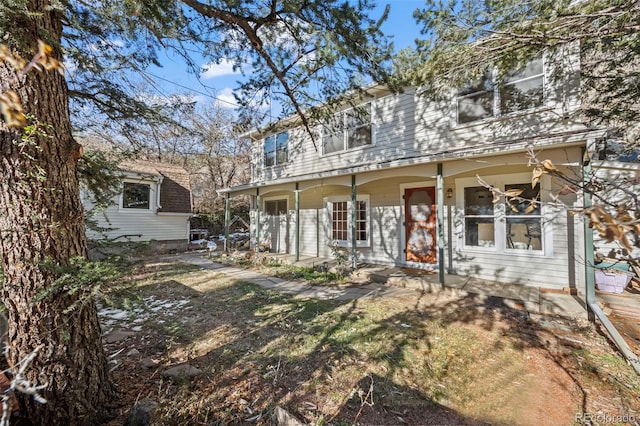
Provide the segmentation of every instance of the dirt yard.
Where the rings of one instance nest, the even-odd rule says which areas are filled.
[[[296,299],[193,266],[156,258],[133,270],[122,290],[109,295],[100,312],[106,347],[120,393],[119,408],[109,425],[122,425],[135,402],[147,397],[159,404],[153,413],[153,424],[179,425],[234,424],[270,424],[278,406],[305,424],[332,425],[429,424],[560,425],[640,422],[640,379],[594,326],[544,318],[532,318],[494,301],[489,305],[470,298],[461,299],[420,293],[404,298],[345,301]]]

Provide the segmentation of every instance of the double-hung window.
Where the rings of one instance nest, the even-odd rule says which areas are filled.
[[[534,187],[529,183],[523,183],[519,176],[510,176],[506,177],[494,177],[486,180],[493,185],[490,189],[484,186],[478,186],[475,178],[461,178],[457,184],[461,186],[462,200],[464,208],[462,217],[460,241],[466,248],[486,248],[501,252],[506,252],[514,250],[544,251],[543,212],[541,201],[541,186],[538,182]]]
[[[267,167],[283,164],[288,162],[288,142],[289,136],[288,132],[282,132],[275,135],[268,136],[264,141],[264,165]]]
[[[331,241],[342,247],[349,247],[352,243],[353,232],[355,232],[356,243],[358,247],[369,247],[370,227],[369,199],[368,195],[358,195],[354,206],[349,197],[332,197],[325,200],[326,202],[328,222],[328,229]],[[355,230],[353,226],[355,218]]]
[[[487,118],[496,117],[541,106],[544,101],[544,72],[543,59],[539,58],[528,62],[525,67],[508,73],[501,78],[497,78],[495,73],[485,75],[476,83],[460,91],[456,98],[456,119],[458,124],[464,124]]]
[[[540,183],[533,187],[528,183],[523,184],[509,184],[505,185],[506,202],[505,203],[506,227],[506,249],[513,249],[542,250],[542,220],[540,200]]]
[[[528,63],[524,68],[508,74],[502,79],[502,83],[499,90],[500,102],[500,113],[505,114],[537,107],[543,104],[544,89],[543,59],[537,59]]]
[[[322,140],[323,154],[328,154],[347,150],[372,144],[373,140],[372,111],[372,107],[371,102],[363,105],[340,112],[334,115],[323,125],[322,134]]]
[[[495,247],[495,221],[493,195],[491,191],[483,186],[464,187],[464,224],[465,246]]]
[[[456,99],[457,115],[457,120],[458,124],[462,124],[494,116],[494,95],[495,89],[493,85],[493,81],[490,75],[486,75],[481,78],[479,82],[460,91]]]

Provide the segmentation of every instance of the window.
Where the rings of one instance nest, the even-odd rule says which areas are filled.
[[[459,124],[470,122],[490,117],[494,115],[494,88],[490,76],[484,76],[478,84],[471,86],[460,92],[457,101],[457,119]]]
[[[544,99],[544,71],[543,62],[541,58],[530,61],[524,68],[509,73],[496,84],[495,79],[489,75],[484,76],[479,82],[461,91],[456,98],[456,116],[458,124],[462,124],[541,106]]]
[[[264,212],[268,215],[274,216],[279,215],[283,215],[287,214],[287,199],[279,199],[275,200],[265,200],[264,205]]]
[[[332,239],[335,241],[341,241],[346,242],[348,241],[349,219],[349,215],[348,204],[345,200],[341,202],[332,202]]]
[[[468,187],[464,189],[464,222],[465,226],[464,233],[466,246],[495,247],[494,205],[492,192],[484,186],[476,186],[474,187]]]
[[[123,190],[122,205],[123,208],[136,209],[150,209],[150,185],[148,184],[125,182]]]
[[[507,249],[519,249],[542,250],[542,221],[540,201],[540,185],[538,184],[532,188],[530,184],[510,184],[505,186],[505,193],[512,196],[507,196],[505,207],[506,219],[506,231]]]
[[[276,135],[272,135],[264,139],[264,165],[268,167],[283,164],[288,162],[288,141],[289,137],[288,132],[281,132]]]
[[[353,213],[355,216],[355,234],[357,246],[369,246],[369,199],[367,195],[357,196],[355,207],[355,211],[352,211],[352,203],[350,198],[346,197],[335,197],[327,200],[327,209],[330,222],[330,238],[340,246],[346,247],[351,246],[352,234],[352,225]]]
[[[371,117],[371,103],[347,110],[334,115],[323,127],[322,140],[323,153],[328,154],[351,149],[372,144],[373,138],[373,129]]]
[[[456,184],[459,188],[458,202],[463,206],[458,226],[458,244],[467,248],[481,248],[503,253],[526,250],[540,254],[550,254],[551,246],[545,248],[542,196],[542,188],[550,186],[550,181],[544,178],[533,187],[524,181],[530,179],[530,174],[519,173],[506,176],[486,176],[482,178],[497,191],[495,195],[492,190],[478,184],[477,178],[464,178],[456,179]]]
[[[543,101],[543,85],[544,81],[543,74],[543,63],[541,59],[529,62],[523,69],[508,74],[503,80],[502,86],[499,91],[500,99],[500,112],[504,114],[536,107],[542,105]]]

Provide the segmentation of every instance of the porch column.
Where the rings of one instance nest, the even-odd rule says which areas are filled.
[[[225,230],[224,251],[227,255],[229,252],[229,238],[230,216],[230,195],[227,191],[225,201]]]
[[[445,202],[444,193],[443,170],[443,164],[438,162],[437,167],[436,196],[436,202],[437,210],[436,214],[437,228],[438,252],[439,282],[443,287],[445,283],[444,248],[444,200]]]
[[[589,321],[595,321],[595,316],[593,312],[590,308],[590,303],[595,303],[595,283],[593,229],[589,227],[589,221],[587,217],[583,216],[584,251],[585,269],[585,297]],[[583,149],[582,167],[583,197],[583,208],[586,209],[592,206],[592,201],[591,194],[585,189],[592,178],[592,172],[590,155],[587,149]]]
[[[356,232],[357,226],[357,201],[356,180],[356,176],[352,174],[351,191],[351,229],[352,245],[351,249],[352,259],[352,268],[355,269],[357,265],[357,236]]]
[[[260,232],[261,228],[260,221],[260,215],[261,201],[259,188],[256,188],[256,235],[255,250],[257,253],[260,249]]]
[[[299,183],[296,182],[294,195],[295,199],[295,262],[298,262],[300,259],[300,202],[299,187]]]

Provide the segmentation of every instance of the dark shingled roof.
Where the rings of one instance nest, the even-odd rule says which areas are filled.
[[[162,207],[158,210],[159,212],[188,213],[192,213],[192,201],[189,175],[187,171],[182,167],[170,164],[139,160],[133,161],[125,161],[120,164],[120,169],[124,171],[163,177],[163,179],[160,190],[160,203]]]

